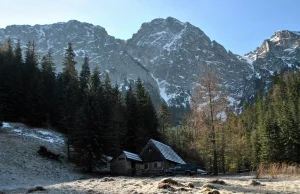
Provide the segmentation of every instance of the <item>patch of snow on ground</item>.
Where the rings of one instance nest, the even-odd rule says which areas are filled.
[[[22,130],[18,129],[13,129],[12,131],[16,133],[22,133]]]
[[[5,122],[4,121],[2,127],[5,128],[12,128],[12,127],[9,123]]]
[[[7,128],[7,132],[8,131],[24,136],[31,137],[42,140],[42,141],[46,141],[50,143],[56,143],[63,144],[65,140],[64,136],[54,131],[50,131],[43,129],[37,128],[33,128],[29,129],[25,127],[21,126],[14,126],[8,123],[3,123],[3,128]]]

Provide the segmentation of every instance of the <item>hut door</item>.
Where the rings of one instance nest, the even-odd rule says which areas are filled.
[[[132,171],[131,175],[134,176],[135,176],[136,171],[135,167],[135,165],[136,167],[135,162],[131,162],[131,173]]]

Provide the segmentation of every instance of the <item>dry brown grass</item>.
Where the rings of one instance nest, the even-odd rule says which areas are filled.
[[[284,177],[293,177],[300,176],[300,166],[297,164],[291,163],[293,164],[283,163],[261,163],[258,165],[257,172],[257,178],[265,178],[269,177],[273,178]]]

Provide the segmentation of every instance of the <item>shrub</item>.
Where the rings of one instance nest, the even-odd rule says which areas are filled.
[[[298,164],[292,163],[291,164],[285,163],[260,163],[257,168],[257,178],[270,177],[274,178],[283,177],[292,177],[299,176],[300,174],[300,167]]]

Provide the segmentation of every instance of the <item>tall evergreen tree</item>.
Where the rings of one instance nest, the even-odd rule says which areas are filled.
[[[141,79],[139,77],[136,83],[136,88],[135,93],[137,105],[137,112],[138,116],[136,121],[137,129],[137,137],[136,141],[137,147],[140,152],[142,148],[147,142],[150,138],[157,139],[159,140],[159,134],[157,130],[158,126],[158,122],[156,114],[156,112],[151,101],[149,93],[146,90],[142,83]]]
[[[110,154],[111,152],[111,156],[115,157],[119,154],[120,154],[124,147],[124,141],[126,130],[125,109],[123,99],[121,94],[119,90],[119,86],[116,84],[112,91],[113,98],[114,104],[113,103],[109,124],[109,129],[110,133],[108,134],[107,138],[109,141],[111,146],[109,152]]]
[[[12,44],[10,39],[6,40],[8,41],[4,41],[1,47],[1,55],[2,53],[1,61],[0,84],[0,97],[2,102],[3,118],[3,119],[8,120],[12,120],[12,121],[16,119],[16,111],[15,109],[16,105],[16,101],[15,101],[18,96],[15,94],[17,88],[15,87],[14,82],[17,77],[15,77],[15,70],[17,71],[14,67],[13,63],[14,65],[13,51]]]
[[[47,120],[48,125],[52,125],[54,123],[55,117],[55,111],[56,105],[55,107],[56,85],[55,66],[54,62],[53,61],[52,52],[50,49],[45,56],[43,56],[41,63],[42,76],[43,82],[43,93],[44,103],[43,107],[46,114]]]
[[[84,97],[85,99],[86,92],[88,88],[88,86],[90,79],[90,73],[91,75],[89,64],[89,60],[87,54],[84,58],[84,60],[81,70],[79,79],[80,83],[80,94],[79,92],[80,97],[80,101],[83,101]]]
[[[61,108],[62,116],[61,121],[61,125],[68,136],[67,145],[68,154],[68,158],[69,160],[71,155],[70,152],[70,147],[72,140],[72,130],[76,127],[75,124],[75,120],[78,108],[77,106],[78,104],[78,90],[79,92],[78,76],[77,71],[75,67],[76,64],[75,57],[76,56],[73,50],[72,45],[73,44],[69,43],[65,53],[65,55],[63,63],[63,71],[62,76],[63,84],[62,99]]]
[[[33,42],[29,41],[27,45],[25,58],[23,83],[24,83],[23,87],[26,88],[25,95],[25,105],[26,113],[24,116],[26,122],[31,125],[37,126],[41,126],[46,120],[46,115],[43,110],[43,106],[44,102],[43,101],[42,90],[43,92],[41,78],[41,73],[38,67],[38,57],[36,51],[36,46],[35,42]]]
[[[132,152],[137,152],[137,142],[136,142],[138,137],[137,134],[138,127],[136,122],[139,116],[138,115],[137,102],[131,85],[129,85],[129,88],[126,94],[125,100],[126,104],[126,116],[127,124],[126,128],[127,128],[125,137],[125,145],[124,149],[129,151]]]

